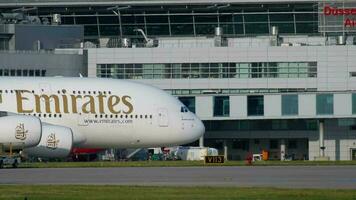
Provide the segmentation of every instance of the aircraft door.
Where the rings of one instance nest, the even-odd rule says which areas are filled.
[[[160,127],[168,127],[169,123],[168,112],[166,108],[158,108],[158,123]]]

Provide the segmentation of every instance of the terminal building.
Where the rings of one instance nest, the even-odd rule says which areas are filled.
[[[194,144],[203,145],[216,148],[230,160],[244,160],[248,154],[259,154],[263,151],[268,151],[270,160],[356,160],[356,28],[343,24],[344,17],[323,12],[325,8],[356,8],[356,4],[340,2],[320,2],[312,0],[261,0],[257,1],[239,0],[201,0],[191,1],[177,0],[167,1],[145,0],[112,1],[106,0],[89,1],[81,0],[35,0],[20,0],[16,1],[0,0],[0,20],[4,28],[0,29],[0,45],[3,49],[0,54],[17,54],[18,58],[25,54],[36,54],[29,58],[31,62],[22,63],[20,59],[0,59],[0,76],[26,76],[30,75],[16,72],[22,67],[41,70],[46,70],[44,76],[78,76],[79,73],[89,77],[125,79],[151,84],[164,90],[180,99],[188,108],[202,119],[206,128],[206,135]],[[43,28],[52,29],[63,29],[64,33],[56,30],[47,35],[36,34],[32,39],[33,49],[19,49],[22,45],[14,45],[17,35],[16,31],[9,35],[7,27],[33,27],[33,33]],[[22,19],[11,17],[10,13],[22,13]],[[53,57],[44,64],[43,54],[48,54]],[[58,56],[67,56],[71,55],[71,59],[63,59]]]

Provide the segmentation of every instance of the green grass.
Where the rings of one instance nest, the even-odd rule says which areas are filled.
[[[0,199],[13,200],[23,200],[26,196],[28,200],[58,200],[81,199],[91,200],[96,199],[108,200],[113,199],[137,200],[150,199],[160,200],[175,199],[229,199],[248,200],[246,199],[260,200],[264,199],[269,200],[317,200],[356,200],[356,190],[336,190],[302,189],[287,189],[265,188],[247,188],[225,187],[158,187],[124,186],[105,186],[65,185],[41,185],[37,186],[27,185],[6,185],[0,187]]]
[[[134,161],[130,162],[41,162],[37,162],[31,163],[25,162],[20,165],[20,167],[25,168],[58,168],[63,167],[67,168],[80,167],[176,167],[199,166],[244,166],[246,165],[245,161],[229,161],[222,164],[206,164],[202,161],[137,161],[133,162]],[[356,161],[283,161],[260,161],[258,162],[254,162],[253,165],[258,166],[308,166],[331,165],[356,165]]]

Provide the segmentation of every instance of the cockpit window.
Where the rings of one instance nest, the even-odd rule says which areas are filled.
[[[181,112],[184,113],[189,112],[188,108],[187,108],[183,106],[181,108]]]

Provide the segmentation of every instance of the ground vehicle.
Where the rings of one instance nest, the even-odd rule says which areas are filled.
[[[21,162],[21,157],[19,153],[14,153],[12,150],[12,146],[11,144],[9,150],[8,148],[8,153],[7,150],[6,152],[3,144],[0,144],[0,168],[4,168],[6,166],[10,166],[16,169]]]
[[[4,168],[6,166],[10,166],[14,168],[17,168],[21,161],[21,160],[20,156],[16,155],[8,156],[10,155],[4,155],[0,156],[0,168]]]

